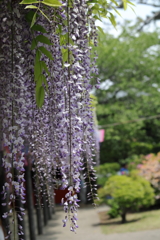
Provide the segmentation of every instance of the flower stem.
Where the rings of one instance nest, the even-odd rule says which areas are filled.
[[[71,91],[70,82],[69,84],[69,94],[68,92],[69,98],[69,154],[70,170],[70,186],[72,183],[71,173],[72,169],[72,128],[71,111]],[[67,41],[68,45],[68,64],[70,64],[70,52],[69,48],[70,42],[70,35],[69,37],[70,29],[69,12],[69,0],[67,0],[67,17],[68,33],[68,37]],[[68,81],[70,81],[70,65],[68,68]]]

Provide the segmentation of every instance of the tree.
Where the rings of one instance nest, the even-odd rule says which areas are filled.
[[[97,115],[100,127],[106,129],[105,140],[101,145],[101,162],[105,162],[118,161],[126,158],[133,154],[146,154],[152,151],[154,152],[158,152],[159,146],[159,122],[158,118],[160,113],[159,110],[159,89],[160,85],[159,76],[159,66],[160,60],[159,53],[159,35],[158,31],[153,33],[149,32],[136,33],[137,25],[131,27],[127,26],[123,27],[122,34],[116,38],[108,34],[103,35],[98,48],[98,65],[100,76],[102,82],[99,89],[95,91],[99,104],[97,107]],[[147,118],[140,122],[139,118]],[[153,116],[158,116],[154,119],[149,118]],[[131,121],[137,119],[138,121]]]
[[[154,191],[151,187],[149,182],[148,181],[144,179],[139,177],[137,179],[133,179],[130,177],[126,176],[122,175],[124,176],[113,176],[109,178],[104,187],[98,190],[98,194],[100,199],[100,203],[104,203],[105,202],[111,206],[111,208],[115,205],[117,206],[117,210],[119,214],[120,214],[122,219],[122,223],[126,223],[126,215],[128,211],[133,210],[137,210],[139,207],[144,206],[149,206],[153,204],[154,202]]]

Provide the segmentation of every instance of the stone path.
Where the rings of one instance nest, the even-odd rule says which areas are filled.
[[[77,235],[71,232],[70,233],[69,226],[65,228],[62,227],[62,220],[64,217],[64,212],[58,208],[55,215],[53,215],[53,219],[49,221],[47,227],[45,227],[43,235],[37,236],[37,240],[160,240],[160,229],[154,230],[143,231],[127,233],[112,234],[108,235],[104,235],[101,231],[101,227],[99,226],[99,222],[98,211],[102,211],[107,210],[107,207],[99,207],[96,209],[90,206],[86,207],[79,210],[78,215],[78,223],[79,227],[77,230]]]

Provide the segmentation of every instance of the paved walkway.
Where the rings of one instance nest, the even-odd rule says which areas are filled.
[[[89,206],[84,208],[79,209],[78,216],[78,223],[79,227],[77,230],[77,234],[75,234],[69,230],[69,226],[64,228],[62,226],[62,220],[64,217],[64,212],[58,208],[56,212],[53,216],[53,219],[49,221],[47,226],[44,230],[44,234],[40,236],[37,236],[37,240],[160,240],[160,229],[156,230],[152,230],[136,232],[128,233],[121,233],[117,234],[105,235],[101,232],[101,227],[99,226],[99,222],[98,211],[102,211],[107,210],[107,207],[99,207],[95,209],[93,207]]]

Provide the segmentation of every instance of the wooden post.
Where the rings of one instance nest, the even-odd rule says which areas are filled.
[[[25,167],[26,171],[26,175],[25,173],[26,179],[26,192],[27,208],[28,212],[29,226],[30,240],[36,240],[35,227],[34,215],[33,198],[33,193],[31,177],[31,171],[29,165]]]
[[[0,151],[0,192],[2,192],[4,183],[5,183],[5,171],[3,167],[2,166],[3,151]],[[2,213],[8,212],[8,205],[7,198],[3,200],[2,201],[2,196],[1,194],[0,201],[0,217],[4,214]],[[3,219],[5,218],[1,218],[1,222],[3,226],[4,230],[4,235],[8,235],[7,233],[9,230],[9,218],[7,217],[8,218]],[[11,238],[9,234],[8,240],[11,240]],[[2,206],[2,202],[3,203],[7,204],[4,206]]]
[[[52,190],[52,195],[53,193],[51,200],[52,200],[51,204],[52,204],[51,208],[52,212],[52,214],[55,214],[55,200],[54,191],[54,187]]]
[[[43,234],[43,230],[42,217],[41,205],[40,200],[40,196],[39,196],[37,188],[35,186],[34,193],[35,191],[36,205],[36,210],[37,224],[37,228],[39,236],[41,234]]]
[[[47,200],[44,191],[43,193],[42,199],[43,205],[43,213],[44,225],[46,226],[48,221],[48,217],[47,204],[46,200]]]
[[[48,215],[48,219],[51,220],[52,218],[52,212],[51,207],[48,203],[47,207]]]
[[[35,172],[36,171],[32,171],[33,186],[35,198],[36,203],[35,208],[36,206],[36,211],[37,227],[38,235],[39,235],[43,234],[43,230],[42,215],[41,200],[41,194],[39,192],[38,187],[38,183],[36,182],[37,178]],[[33,168],[35,168],[35,163],[33,163]]]
[[[41,206],[36,206],[36,211],[37,223],[37,227],[38,233],[39,235],[43,234],[43,228],[42,219]]]
[[[52,190],[50,191],[53,191],[49,194],[51,194],[50,197],[50,202],[48,202],[48,217],[50,221],[52,218],[52,214],[56,213],[55,212],[54,205],[54,190],[55,189],[51,188]]]
[[[17,221],[18,225],[17,228],[20,224],[22,228],[21,231],[22,232],[24,233],[20,235],[18,235],[19,239],[24,239],[24,240],[26,239],[25,230],[25,223],[24,216],[19,213],[21,212],[20,208],[24,208],[24,207],[19,196],[17,196],[16,201],[16,205],[15,209],[17,213]],[[15,180],[17,181],[18,172],[16,168],[14,168],[14,170]],[[19,217],[18,219],[18,214],[20,214],[22,219],[24,219],[20,221]],[[17,231],[18,233],[18,228]]]

